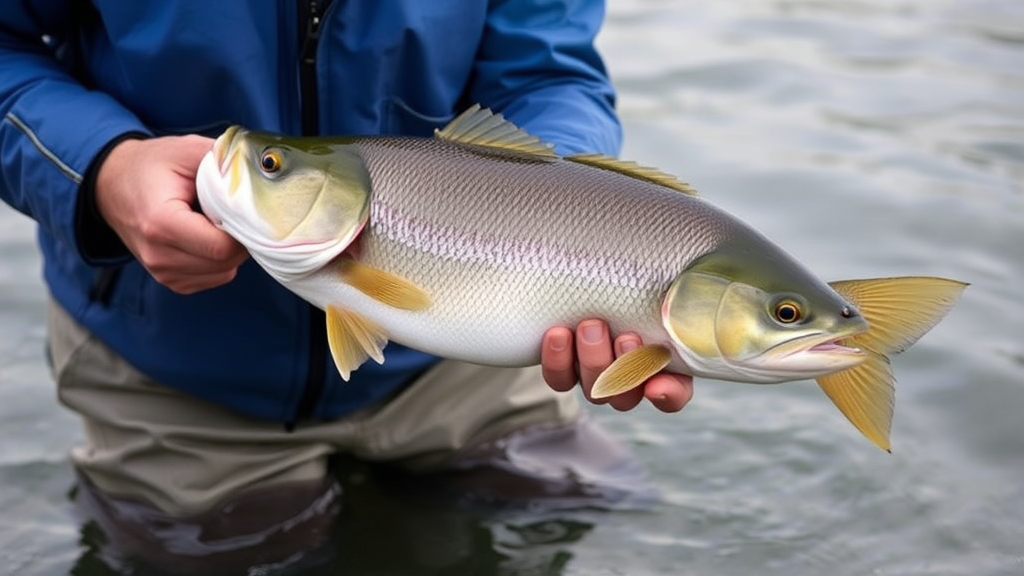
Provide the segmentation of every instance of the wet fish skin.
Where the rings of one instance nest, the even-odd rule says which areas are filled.
[[[343,377],[369,357],[383,362],[383,345],[390,339],[442,356],[493,365],[536,365],[543,332],[555,325],[573,326],[585,318],[604,317],[615,335],[629,330],[642,336],[645,347],[620,358],[597,382],[595,394],[612,395],[637,385],[661,369],[726,380],[762,383],[817,377],[837,406],[874,442],[887,450],[892,408],[892,376],[878,364],[932,327],[952,307],[964,284],[932,278],[847,281],[836,291],[751,227],[695,195],[688,186],[661,172],[600,156],[558,158],[546,145],[485,110],[471,109],[433,138],[292,138],[233,129],[221,137],[203,163],[197,182],[201,204],[212,220],[241,241],[264,269],[296,294],[327,310],[329,341]],[[880,317],[863,306],[885,306],[895,293],[900,301],[900,322],[868,324],[864,317]]]

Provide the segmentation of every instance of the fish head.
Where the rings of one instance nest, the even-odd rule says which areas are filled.
[[[702,257],[677,276],[663,300],[662,321],[681,357],[696,374],[720,379],[759,383],[770,383],[811,378],[849,368],[864,361],[865,353],[860,349],[843,345],[844,340],[868,330],[868,325],[858,309],[789,256],[765,240],[763,245],[719,248]]]
[[[237,239],[268,272],[281,280],[302,277],[320,268],[340,254],[356,239],[368,221],[371,195],[370,179],[364,163],[350,140],[288,137],[251,131],[235,126],[225,131],[202,160],[196,178],[198,198],[204,214],[216,225]]]

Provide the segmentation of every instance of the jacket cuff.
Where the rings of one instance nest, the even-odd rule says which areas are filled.
[[[113,265],[122,264],[132,258],[132,254],[117,234],[99,213],[95,196],[95,187],[99,169],[112,151],[119,144],[130,139],[145,139],[150,136],[142,132],[128,132],[113,139],[100,150],[91,162],[80,183],[75,213],[75,238],[85,261],[91,265]]]

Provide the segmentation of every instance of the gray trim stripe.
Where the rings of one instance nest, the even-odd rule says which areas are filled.
[[[53,152],[46,147],[28,125],[19,118],[12,112],[8,112],[4,117],[23,133],[25,134],[37,149],[59,169],[66,176],[76,184],[81,184],[83,177],[64,162]]]

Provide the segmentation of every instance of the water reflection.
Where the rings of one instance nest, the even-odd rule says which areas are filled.
[[[637,507],[639,500],[605,502],[600,506],[581,508],[577,500],[565,508],[566,501],[482,501],[459,488],[460,483],[449,476],[411,477],[381,466],[346,459],[338,486],[313,507],[319,520],[330,526],[326,533],[318,534],[300,521],[275,527],[295,549],[286,552],[278,547],[275,558],[266,548],[275,546],[274,538],[261,539],[225,555],[223,543],[239,544],[241,537],[206,540],[207,555],[197,557],[180,543],[208,538],[216,526],[199,526],[191,522],[159,523],[153,510],[140,519],[140,509],[122,502],[113,505],[84,484],[73,495],[80,510],[92,517],[81,525],[81,555],[70,573],[76,576],[116,576],[143,574],[148,576],[263,575],[302,575],[306,576],[356,574],[363,576],[409,574],[427,576],[484,574],[554,576],[563,574],[574,556],[574,546],[585,538],[608,507]],[[128,534],[125,520],[137,531],[143,526],[154,531],[148,534]],[[158,540],[167,545],[161,550],[153,547]],[[208,532],[198,539],[197,530]]]
[[[417,485],[409,479],[378,470],[356,479],[350,476],[347,483],[347,497],[332,537],[336,547],[334,560],[322,571],[309,574],[402,574],[447,575],[487,574],[506,575],[521,574],[560,575],[573,556],[573,545],[583,539],[594,526],[596,510],[561,510],[543,505],[498,507],[463,498],[438,484]]]
[[[395,467],[338,456],[331,464],[336,473],[321,481],[287,484],[241,494],[205,513],[186,518],[174,517],[143,503],[101,493],[82,477],[73,498],[83,517],[82,544],[84,551],[72,573],[83,576],[122,574],[213,576],[280,574],[438,575],[495,574],[560,575],[574,557],[575,545],[584,539],[604,511],[646,508],[658,498],[641,463],[588,417],[572,427],[531,427],[461,452],[442,471],[415,475]]]

